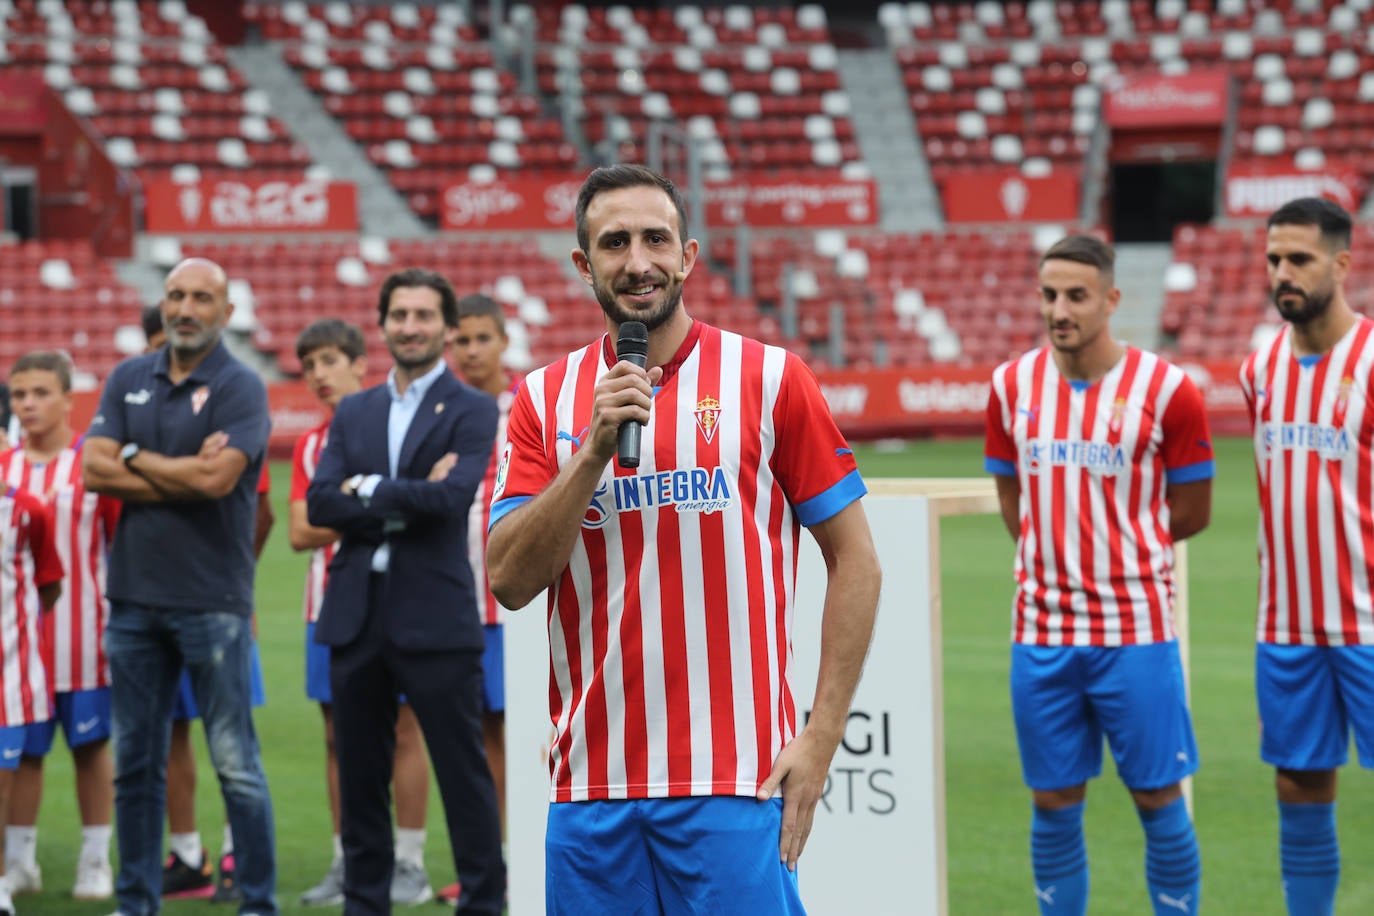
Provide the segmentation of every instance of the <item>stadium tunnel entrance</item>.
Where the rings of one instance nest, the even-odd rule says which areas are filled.
[[[1172,240],[1174,227],[1182,223],[1208,224],[1214,216],[1217,197],[1217,164],[1215,160],[1149,163],[1121,162],[1112,164],[1107,204],[1110,209],[1108,222],[1116,242],[1167,242]]]

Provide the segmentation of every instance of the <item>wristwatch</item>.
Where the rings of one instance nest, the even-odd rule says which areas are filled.
[[[123,464],[127,467],[132,459],[140,452],[140,447],[137,443],[131,442],[124,445],[118,453]]]

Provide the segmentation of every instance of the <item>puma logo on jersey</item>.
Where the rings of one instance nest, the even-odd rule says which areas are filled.
[[[141,389],[136,392],[127,392],[124,396],[124,402],[128,404],[137,405],[145,405],[151,400],[151,391],[147,389]]]
[[[1180,898],[1174,898],[1165,893],[1161,892],[1156,895],[1156,898],[1161,905],[1187,913],[1192,912],[1190,907],[1192,895],[1187,893]]]
[[[1051,906],[1054,906],[1054,895],[1058,886],[1052,886],[1043,889],[1037,886],[1034,890],[1036,898]]]
[[[557,441],[568,441],[572,443],[574,451],[580,448],[584,439],[590,431],[590,427],[586,426],[577,436],[561,430],[557,430],[556,437]]]

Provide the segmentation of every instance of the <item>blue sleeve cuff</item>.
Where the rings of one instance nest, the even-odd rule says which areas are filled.
[[[502,518],[520,506],[531,500],[532,496],[517,496],[499,500],[492,504],[487,531],[490,532],[493,526]]]
[[[794,507],[798,518],[804,526],[808,527],[831,518],[851,503],[859,499],[868,492],[857,469],[850,472],[829,488]]]
[[[984,463],[984,468],[985,472],[998,476],[1003,476],[1014,477],[1018,476],[1016,465],[1012,461],[985,456]]]
[[[1215,475],[1215,463],[1212,459],[1176,468],[1166,469],[1166,482],[1170,484],[1181,484],[1212,479]]]

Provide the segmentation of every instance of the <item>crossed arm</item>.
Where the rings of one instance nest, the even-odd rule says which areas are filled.
[[[236,448],[228,447],[227,433],[217,432],[207,437],[198,455],[173,457],[142,449],[127,466],[118,456],[123,443],[107,437],[92,437],[87,439],[83,449],[83,481],[87,489],[129,502],[166,502],[222,499],[231,492],[248,465],[248,455]]]

